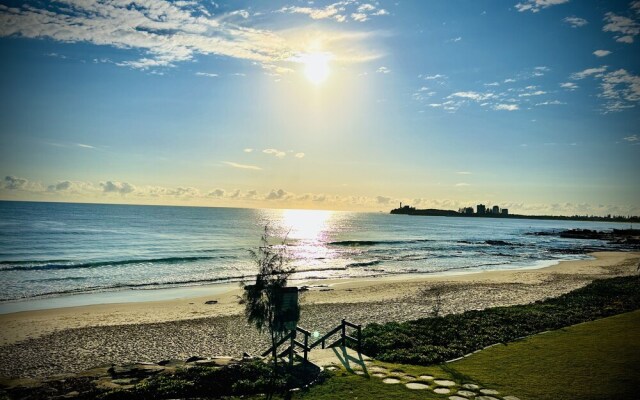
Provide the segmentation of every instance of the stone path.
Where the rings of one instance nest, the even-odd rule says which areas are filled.
[[[374,364],[370,358],[351,349],[338,347],[324,350],[314,350],[309,353],[310,361],[328,370],[337,370],[340,366],[353,373],[380,379],[386,384],[397,385],[402,384],[410,390],[432,390],[435,394],[448,395],[448,400],[520,400],[514,396],[503,396],[496,390],[489,388],[485,388],[476,383],[466,382],[461,385],[450,379],[429,375],[421,375],[417,377],[406,373],[400,369],[390,370],[383,366]]]

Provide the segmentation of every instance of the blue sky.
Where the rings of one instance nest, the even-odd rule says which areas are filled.
[[[211,2],[146,0],[142,1],[71,1],[51,2],[0,2],[0,149],[0,199],[258,207],[387,210],[401,201],[422,207],[455,208],[479,203],[498,204],[520,213],[640,214],[640,57],[640,1],[525,0],[521,1],[317,1]]]

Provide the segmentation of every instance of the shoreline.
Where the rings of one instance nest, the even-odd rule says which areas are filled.
[[[61,373],[72,373],[101,364],[146,361],[156,362],[165,359],[184,359],[195,355],[202,356],[223,355],[238,356],[245,352],[255,354],[264,349],[268,339],[246,323],[242,306],[237,302],[242,290],[236,285],[226,291],[213,295],[149,302],[106,304],[22,312],[0,315],[0,376],[8,377],[45,376]],[[314,281],[310,290],[301,294],[302,313],[299,325],[308,330],[323,332],[335,326],[344,317],[360,324],[410,320],[430,316],[437,301],[442,301],[441,314],[458,313],[470,310],[527,303],[563,294],[581,287],[596,279],[636,274],[640,259],[640,252],[600,252],[589,254],[594,258],[589,260],[563,261],[555,265],[536,269],[503,270],[443,276],[388,276],[376,278]],[[216,304],[204,304],[210,300],[217,300]]]
[[[161,288],[126,288],[119,290],[111,290],[65,294],[60,296],[52,295],[46,295],[23,299],[19,299],[0,302],[0,316],[23,312],[51,310],[68,308],[98,306],[111,304],[115,305],[169,301],[212,296],[236,289],[240,286],[240,281],[224,281],[219,283],[209,283],[185,286],[173,286]],[[532,265],[519,266],[512,264],[495,264],[505,268],[485,269],[478,267],[467,269],[454,269],[432,272],[383,273],[376,275],[357,277],[289,279],[289,283],[294,286],[304,286],[342,283],[365,280],[410,280],[424,278],[441,278],[453,276],[472,274],[480,274],[490,272],[523,271],[541,269],[569,261],[580,261],[593,259],[593,253],[585,253],[583,258],[567,259],[538,260]],[[203,292],[207,294],[196,295]]]

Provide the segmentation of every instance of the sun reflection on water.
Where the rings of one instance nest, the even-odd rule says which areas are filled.
[[[284,229],[289,229],[289,233],[288,238],[293,240],[316,241],[320,241],[324,239],[330,229],[329,221],[333,214],[333,211],[317,210],[300,210],[290,209],[283,211],[282,218],[282,224]]]

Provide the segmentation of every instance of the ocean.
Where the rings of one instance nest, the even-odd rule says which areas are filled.
[[[249,279],[256,270],[248,251],[257,248],[266,225],[277,243],[285,240],[290,265],[296,269],[294,280],[381,276],[393,274],[437,274],[538,267],[564,260],[586,258],[586,250],[612,248],[602,241],[569,239],[530,234],[576,228],[600,229],[621,228],[617,223],[474,218],[430,217],[333,211],[256,209],[20,202],[0,201],[0,313],[20,309],[10,305],[27,301],[60,299],[81,295],[99,303],[106,292],[111,301],[126,298],[130,293],[218,283],[231,283]]]

